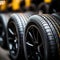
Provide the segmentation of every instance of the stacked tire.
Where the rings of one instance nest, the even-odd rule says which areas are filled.
[[[0,43],[3,48],[7,49],[7,25],[9,18],[10,14],[0,14],[0,42],[2,43]]]
[[[25,59],[25,58],[24,54],[25,56],[24,51],[23,45],[24,47],[23,40],[24,30],[26,25],[29,20],[29,17],[35,13],[29,12],[31,13],[27,12],[29,13],[20,13],[12,14],[8,22],[7,29],[8,35],[7,33],[7,38],[9,50],[11,59],[13,60],[17,60],[21,59],[21,60]]]
[[[57,18],[53,16],[55,15],[44,14],[40,14],[42,15],[37,15],[31,16],[27,25],[25,29],[24,40],[24,48],[25,56],[26,60],[59,60],[59,37],[58,36],[59,30],[57,24],[58,26],[57,20],[59,19],[55,19]]]
[[[51,15],[55,17],[54,18],[57,24],[56,23],[58,31],[57,32],[59,40],[59,51],[58,49],[59,53],[59,57],[60,57],[60,13],[55,13]],[[59,59],[60,59],[60,58],[59,58]]]

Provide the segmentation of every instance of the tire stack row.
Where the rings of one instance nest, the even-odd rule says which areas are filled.
[[[21,13],[5,14],[0,14],[0,34],[1,46],[5,48],[8,48],[10,55],[11,60],[21,60],[19,59],[24,60],[59,60],[60,54],[60,14],[56,13],[52,14],[38,14],[36,15],[32,12],[27,12],[25,13]]]

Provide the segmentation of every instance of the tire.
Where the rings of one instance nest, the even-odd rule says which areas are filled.
[[[48,17],[52,20],[50,20],[53,25],[54,26],[57,33],[56,36],[57,34],[58,40],[55,42],[59,43],[57,44],[58,48],[58,56],[59,60],[60,60],[60,56],[59,58],[60,54],[60,23],[58,22],[60,22],[58,17],[56,15],[56,17],[53,15],[51,15],[47,14],[47,18]]]
[[[7,44],[7,25],[9,17],[9,15],[7,14],[0,14],[0,25],[1,23],[0,30],[0,35],[1,43],[1,47],[6,48],[4,49],[8,49]]]
[[[24,42],[23,40],[24,47],[25,59],[28,60],[54,60],[58,59],[58,41],[57,43],[58,39],[57,32],[56,33],[55,27],[52,23],[51,21],[51,17],[50,19],[49,17],[42,14],[43,15],[35,15],[31,17],[30,18],[30,19],[26,27],[24,35],[24,40],[23,38]],[[38,37],[38,41],[37,39]],[[48,18],[47,19],[47,17],[48,17]],[[35,30],[34,31],[34,29],[35,29]],[[38,33],[38,34],[37,35],[37,33]],[[40,40],[39,41],[39,39],[40,39]]]
[[[59,13],[55,13],[51,15],[55,20],[57,24],[58,33],[59,41],[60,39],[60,14]]]
[[[7,40],[8,40],[8,47],[9,47],[10,56],[12,60],[20,60],[21,59],[21,60],[25,60],[25,56],[24,56],[24,50],[23,50],[23,34],[24,34],[24,30],[27,23],[28,22],[28,17],[27,16],[25,16],[25,14],[21,13],[12,14],[12,16],[10,18],[8,23],[8,26],[7,29],[8,29],[8,34],[7,33],[8,37],[7,37]],[[15,44],[14,40],[16,40],[17,47],[12,45]],[[17,39],[13,39],[13,37],[12,36],[16,37],[17,36]],[[15,52],[13,48],[17,48],[15,49],[16,51]],[[11,33],[12,30],[13,34]],[[14,36],[15,33],[17,34]],[[10,32],[9,32],[9,29],[10,29]],[[10,36],[11,34],[12,36]],[[16,31],[14,32],[14,31]],[[11,39],[10,39],[11,38]],[[13,41],[12,40],[13,40]],[[18,42],[18,43],[17,42]],[[13,51],[14,51],[14,52]]]
[[[58,29],[58,32],[57,32],[58,33],[58,38],[59,38],[59,57],[60,57],[60,14],[59,13],[53,13],[52,16],[55,20],[57,24],[57,29]],[[60,58],[59,59],[60,59]]]
[[[49,5],[45,3],[41,2],[43,3],[39,4],[38,9],[39,13],[49,13]]]

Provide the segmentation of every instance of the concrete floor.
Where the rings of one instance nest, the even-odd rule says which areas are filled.
[[[3,48],[0,47],[0,60],[10,60],[9,57],[9,52],[8,51],[3,49]]]

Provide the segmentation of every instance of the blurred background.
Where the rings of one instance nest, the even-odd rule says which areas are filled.
[[[56,12],[56,11],[59,12],[60,10],[60,6],[59,8],[60,3],[59,5],[60,0],[0,0],[0,12],[23,12],[31,10],[34,11],[38,11],[39,9],[43,9],[44,11],[44,7],[46,11],[45,5],[49,6],[48,7],[47,9],[49,13]],[[42,4],[43,3],[44,3],[46,4]],[[42,5],[42,7],[40,6]]]

